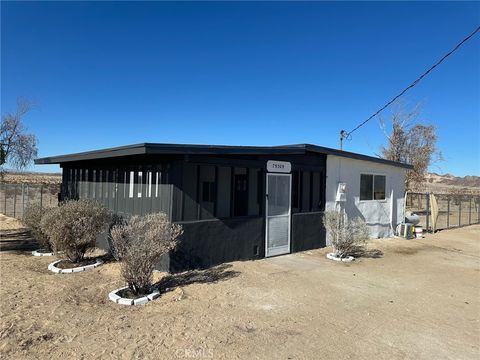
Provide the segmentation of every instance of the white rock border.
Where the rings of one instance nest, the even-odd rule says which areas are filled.
[[[118,304],[125,305],[144,305],[160,296],[160,292],[157,288],[151,293],[143,297],[135,299],[125,298],[120,297],[117,293],[122,290],[129,288],[127,287],[123,287],[114,290],[110,292],[108,296],[110,300]]]
[[[38,251],[42,249],[40,249],[38,250],[36,250],[32,251],[32,255],[35,256],[39,257],[46,256],[52,256],[55,254],[52,252],[42,252]]]
[[[96,260],[96,263],[84,266],[72,268],[64,269],[54,266],[58,263],[64,259],[62,259],[54,262],[48,265],[48,269],[53,272],[56,273],[63,274],[81,272],[93,269],[97,267],[102,264],[103,264],[103,261],[99,259]]]
[[[327,253],[326,257],[331,260],[345,262],[351,262],[355,260],[356,259],[352,256],[348,256],[343,258],[338,257],[335,253]]]

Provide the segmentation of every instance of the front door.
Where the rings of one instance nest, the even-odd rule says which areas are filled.
[[[291,174],[287,174],[267,173],[266,186],[266,257],[290,253],[290,235],[291,213]]]

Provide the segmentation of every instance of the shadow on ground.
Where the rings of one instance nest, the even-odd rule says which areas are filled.
[[[350,253],[348,254],[356,258],[379,258],[383,257],[384,253],[381,250],[377,249],[365,249],[361,247],[358,247],[358,248],[354,250]]]
[[[17,251],[19,252],[30,251],[38,249],[39,245],[28,230],[15,230],[11,231],[4,231],[0,232],[0,251]]]
[[[229,264],[221,264],[221,265],[204,270],[193,270],[182,273],[170,275],[163,278],[158,282],[154,284],[154,287],[164,290],[168,288],[170,290],[192,284],[204,284],[215,283],[219,281],[224,281],[238,276],[240,272],[232,270],[227,270],[233,266]]]

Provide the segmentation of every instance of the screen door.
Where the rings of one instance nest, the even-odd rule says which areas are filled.
[[[285,174],[267,173],[266,196],[266,257],[289,253],[290,251],[290,235],[291,213],[291,174]]]

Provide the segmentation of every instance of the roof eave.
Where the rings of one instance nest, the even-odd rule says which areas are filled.
[[[242,147],[238,146],[208,145],[170,144],[143,143],[134,145],[70,154],[35,159],[34,163],[39,165],[42,164],[58,164],[72,162],[94,160],[117,157],[123,157],[135,155],[191,155],[195,154],[202,155],[254,155],[283,154],[305,154],[305,149],[301,147],[290,147],[286,146],[270,147],[260,147],[248,146]]]
[[[309,144],[305,144],[306,150],[311,152],[324,153],[322,154],[332,155],[354,159],[379,163],[392,166],[399,167],[410,170],[413,169],[413,166],[409,164],[393,161],[377,157],[370,156],[341,150],[323,147]]]

